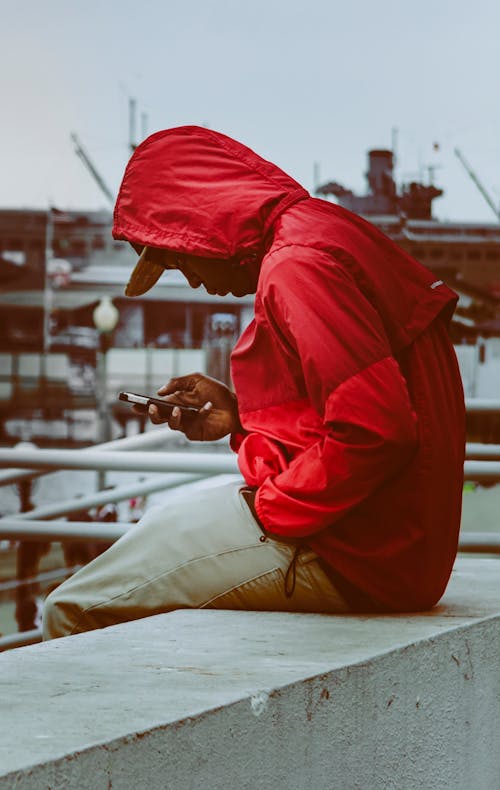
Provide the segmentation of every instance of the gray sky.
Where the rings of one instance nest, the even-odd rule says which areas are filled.
[[[363,192],[368,147],[391,147],[391,128],[398,128],[398,177],[415,177],[429,165],[437,166],[435,180],[447,193],[434,204],[439,218],[495,221],[492,213],[452,151],[458,145],[494,198],[500,204],[500,103],[498,99],[498,43],[500,35],[500,2],[494,0],[332,0],[41,0],[2,0],[0,92],[1,101],[0,206],[105,207],[106,201],[73,150],[69,132],[75,131],[112,190],[117,191],[128,156],[128,97],[137,97],[139,110],[148,114],[148,132],[187,123],[204,124],[235,137],[283,168],[311,190],[314,161],[319,162],[322,181],[334,179]]]

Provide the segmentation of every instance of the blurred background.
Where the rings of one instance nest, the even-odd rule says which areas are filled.
[[[433,166],[446,193],[436,206],[437,217],[452,219],[491,219],[491,212],[453,154],[455,146],[462,149],[499,203],[500,108],[496,100],[497,50],[500,9],[495,0],[422,0],[418,3],[394,0],[340,2],[336,0],[253,0],[252,4],[222,0],[146,0],[140,5],[129,0],[90,1],[70,4],[62,0],[24,0],[2,5],[0,96],[2,101],[0,206],[95,208],[108,207],[100,191],[76,158],[70,133],[75,131],[92,156],[107,184],[115,194],[128,156],[128,98],[137,99],[137,136],[178,124],[204,124],[238,138],[287,171],[311,190],[315,161],[323,178],[333,178],[359,191],[364,188],[364,155],[367,148],[391,148],[393,128],[398,130],[396,173],[405,180]]]

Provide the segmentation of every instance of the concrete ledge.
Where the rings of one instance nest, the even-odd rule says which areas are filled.
[[[0,655],[0,788],[31,790],[69,788],[77,790],[185,789],[228,790],[304,790],[430,790],[436,788],[487,790],[497,787],[500,773],[500,562],[493,559],[460,559],[442,605],[423,615],[359,617],[212,611],[181,611],[48,643],[18,649]]]

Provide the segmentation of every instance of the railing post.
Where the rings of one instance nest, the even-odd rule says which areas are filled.
[[[107,352],[106,339],[102,333],[99,335],[100,345],[96,358],[96,386],[98,402],[97,416],[98,420],[97,439],[99,443],[104,443],[110,441],[109,430],[109,418],[107,396]],[[97,490],[103,490],[106,486],[106,472],[100,469],[97,474]]]
[[[23,540],[18,543],[16,554],[16,576],[18,583],[37,575],[40,558],[47,552],[50,543],[28,540]],[[38,611],[36,596],[37,586],[33,584],[20,584],[16,587],[15,616],[19,632],[31,631],[36,628]],[[20,512],[24,513],[34,509],[31,498],[32,490],[32,480],[20,480],[17,485],[20,504]]]

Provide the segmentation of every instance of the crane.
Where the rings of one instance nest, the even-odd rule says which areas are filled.
[[[493,200],[475,173],[472,169],[459,149],[455,147],[454,152],[472,180],[475,184],[486,201],[495,214],[496,219],[500,221],[500,211],[495,204]]]
[[[76,134],[72,132],[71,138],[75,146],[75,153],[77,154],[91,174],[103,193],[113,206],[115,202],[115,196],[109,188],[92,162],[85,150],[82,146]]]

